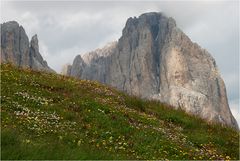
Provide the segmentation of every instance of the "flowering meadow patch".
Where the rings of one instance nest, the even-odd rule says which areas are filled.
[[[95,81],[81,80],[60,75],[38,72],[27,69],[19,69],[7,64],[1,66],[1,144],[2,142],[1,155],[2,159],[32,159],[36,160],[57,159],[61,160],[74,159],[153,159],[169,159],[180,160],[184,159],[193,160],[223,160],[238,159],[239,144],[238,142],[239,132],[232,129],[213,124],[212,125],[194,116],[189,115],[180,110],[175,110],[168,106],[159,102],[143,100],[133,96],[129,96],[111,87],[105,86]]]

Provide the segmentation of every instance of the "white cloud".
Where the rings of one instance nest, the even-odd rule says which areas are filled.
[[[31,31],[36,30],[38,29],[40,25],[39,24],[38,18],[37,17],[33,15],[34,14],[28,11],[27,11],[25,12],[24,13],[20,15],[19,21],[23,22],[22,26],[23,25],[26,26],[26,28],[25,26],[26,30]]]
[[[95,24],[103,19],[102,15],[99,13],[88,13],[80,11],[81,12],[71,13],[65,14],[61,16],[61,20],[59,24],[64,30],[69,30],[67,29],[75,28],[77,26],[79,27],[87,25],[91,25]]]
[[[45,59],[46,61],[49,56],[49,51],[47,45],[43,44],[45,43],[40,40],[39,41],[39,51],[44,59]]]
[[[60,73],[62,69],[62,67],[66,64],[72,64],[73,61],[76,55],[80,55],[79,54],[87,52],[88,51],[77,46],[70,48],[60,51],[58,54],[54,55],[49,55],[47,61],[48,59],[48,63],[52,65],[50,66],[56,70],[56,71]]]

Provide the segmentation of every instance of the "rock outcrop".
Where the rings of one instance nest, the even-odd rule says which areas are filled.
[[[137,17],[129,18],[118,42],[92,52],[85,54],[82,58],[79,54],[75,59],[68,74],[68,75],[83,79],[95,80],[115,87],[130,94],[139,96],[148,99],[156,99],[171,105],[176,108],[182,108],[187,112],[199,116],[204,119],[211,122],[217,122],[231,127],[238,128],[237,123],[232,114],[229,107],[224,83],[217,68],[215,61],[209,53],[193,42],[177,27],[174,19],[166,17],[163,13],[147,13]]]
[[[111,57],[116,50],[115,50],[117,46],[117,42],[113,42],[108,44],[104,47],[102,49],[98,49],[92,52],[87,53],[82,57],[79,55],[75,58],[71,67],[71,71],[67,74],[69,75],[81,78],[92,80],[98,80],[98,81],[103,83],[110,84],[110,79],[111,81],[110,74],[110,69]]]
[[[43,59],[39,51],[38,40],[37,35],[33,36],[30,43],[27,35],[23,27],[19,25],[16,21],[11,21],[1,24],[1,63],[11,63],[17,66],[22,67],[28,67],[34,70],[46,71],[50,72],[54,72],[48,65],[46,61],[44,60]]]

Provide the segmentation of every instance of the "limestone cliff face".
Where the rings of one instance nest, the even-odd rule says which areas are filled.
[[[236,128],[239,128],[229,108],[225,87],[224,83],[220,75],[214,60],[208,52],[189,39],[176,25],[175,21],[171,18],[167,17],[161,13],[147,13],[135,18],[129,18],[118,42],[113,45],[85,54],[82,58],[79,54],[75,59],[68,75],[74,76],[83,79],[97,80],[122,90],[130,94],[139,96],[148,99],[155,99],[169,104],[177,108],[182,108],[187,112],[199,116],[207,121],[216,122]]]
[[[14,21],[10,21],[5,23],[1,24],[1,63],[5,63],[8,62],[20,67],[27,67],[31,68],[35,70],[41,70],[50,72],[54,72],[47,64],[47,62],[43,60],[42,56],[39,52],[38,41],[37,35],[34,35],[30,43],[28,37],[25,32],[24,28]]]

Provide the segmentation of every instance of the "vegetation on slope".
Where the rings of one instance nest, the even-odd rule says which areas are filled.
[[[198,118],[189,115],[180,110],[176,110],[172,109],[168,106],[155,101],[148,101],[127,95],[112,88],[100,84],[96,82],[84,80],[79,80],[60,75],[33,71],[26,69],[20,69],[7,65],[1,65],[1,159],[83,159],[239,159],[238,153],[239,151],[239,132],[219,125],[211,125]]]

